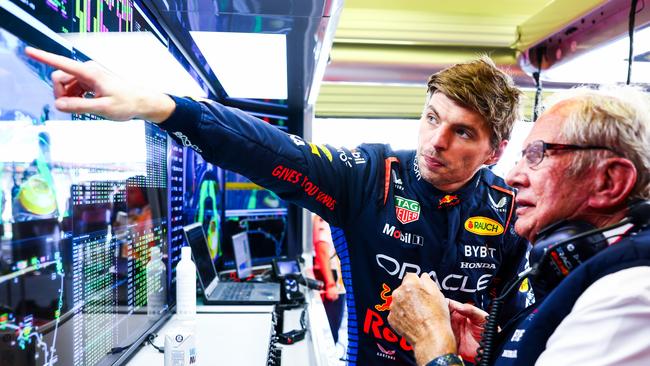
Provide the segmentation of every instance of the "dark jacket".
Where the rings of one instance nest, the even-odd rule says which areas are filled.
[[[421,179],[413,151],[394,151],[387,145],[362,145],[353,150],[313,144],[297,136],[289,135],[241,111],[212,102],[197,102],[187,99],[176,98],[177,107],[172,116],[160,126],[180,143],[197,149],[205,159],[227,169],[240,173],[260,185],[273,191],[284,199],[313,211],[342,232],[336,239],[337,250],[341,259],[344,282],[347,290],[349,343],[348,358],[350,364],[369,365],[383,365],[414,364],[411,347],[388,326],[387,319],[391,291],[399,285],[406,272],[427,272],[438,282],[445,296],[463,302],[471,302],[485,308],[500,286],[515,275],[528,247],[528,243],[514,233],[514,192],[488,169],[481,169],[464,188],[452,194],[445,194]]]

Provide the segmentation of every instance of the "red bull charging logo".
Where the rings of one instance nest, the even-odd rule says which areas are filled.
[[[391,291],[390,287],[384,283],[382,283],[382,292],[380,293],[380,297],[383,302],[383,303],[374,306],[377,311],[385,311],[390,309],[390,306],[392,302],[392,295],[388,295]]]
[[[456,206],[460,201],[457,195],[444,195],[439,201],[438,209],[443,208],[444,208]]]
[[[389,310],[392,300],[392,295],[389,295],[391,288],[383,282],[380,296],[382,303],[374,306],[375,311],[371,308],[367,308],[363,324],[363,332],[373,337],[378,340],[382,340],[389,343],[385,345],[396,345],[405,351],[411,351],[412,347],[407,342],[404,337],[401,337],[390,328],[386,320],[382,317],[381,312]],[[390,353],[388,348],[384,348],[379,356],[387,358],[395,357]],[[391,357],[384,357],[387,355]]]

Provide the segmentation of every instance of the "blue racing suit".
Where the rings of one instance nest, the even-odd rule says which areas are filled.
[[[460,190],[451,194],[441,192],[421,178],[413,151],[392,151],[388,145],[364,144],[353,150],[313,144],[297,136],[287,134],[241,111],[212,102],[173,97],[177,106],[171,117],[159,125],[179,142],[198,151],[206,160],[243,175],[287,200],[314,212],[339,229],[333,231],[336,248],[342,264],[342,273],[347,292],[349,341],[348,364],[371,365],[415,364],[410,345],[387,324],[392,289],[398,287],[406,272],[429,273],[438,284],[445,296],[464,303],[471,302],[484,309],[502,286],[515,275],[529,245],[514,233],[514,193],[502,180],[487,169],[482,169]]]

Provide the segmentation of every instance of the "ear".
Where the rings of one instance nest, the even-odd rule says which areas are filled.
[[[590,206],[596,208],[609,208],[620,205],[625,204],[635,185],[637,180],[637,170],[631,161],[626,159],[617,157],[608,159],[600,163],[596,169],[593,184],[592,194],[589,199]]]
[[[489,165],[496,164],[502,155],[506,148],[508,143],[508,140],[502,140],[497,149],[495,149],[484,163],[485,165]]]

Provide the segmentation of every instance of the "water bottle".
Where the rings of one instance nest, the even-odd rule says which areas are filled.
[[[162,260],[162,254],[159,246],[150,247],[150,259],[146,266],[147,288],[147,313],[150,319],[157,320],[164,308],[165,302],[165,287],[166,275],[165,266]]]
[[[164,366],[191,366],[196,364],[197,360],[196,335],[196,267],[191,257],[191,248],[187,246],[181,248],[181,259],[176,267],[176,318],[174,322],[174,326],[170,327],[165,336],[164,361]]]
[[[194,321],[196,316],[196,267],[191,257],[191,249],[188,245],[181,248],[181,259],[177,265],[176,270],[177,287],[176,292],[176,309],[177,319],[181,321]]]

